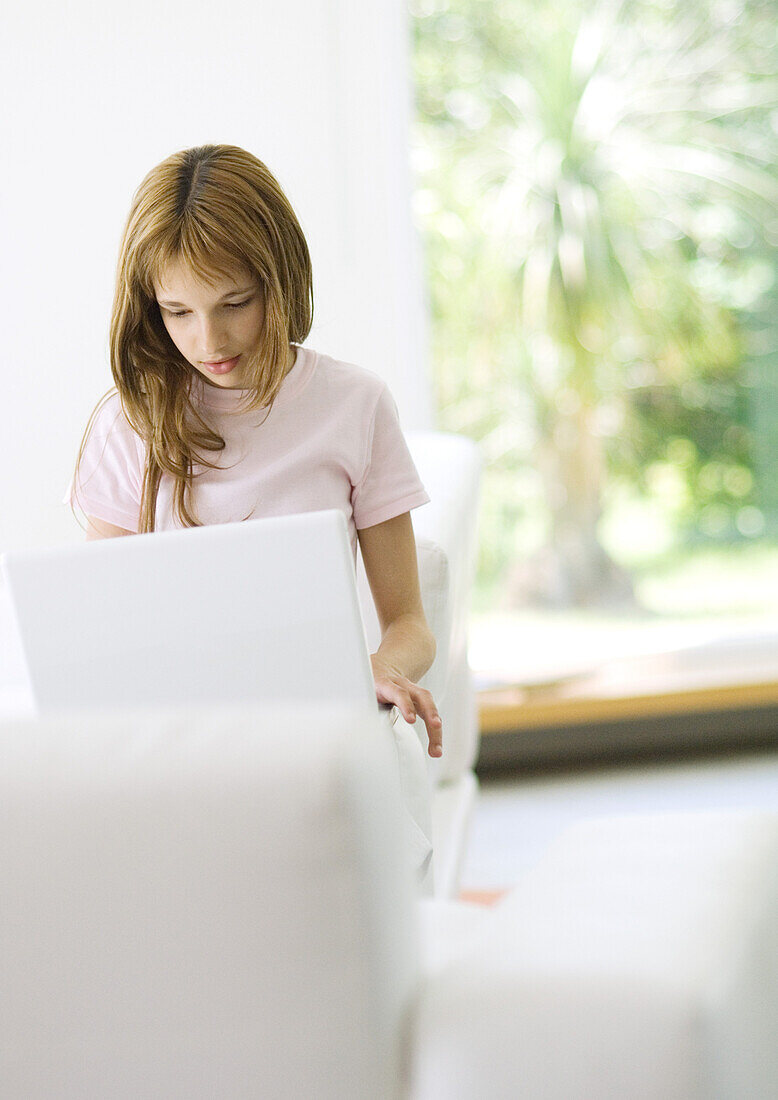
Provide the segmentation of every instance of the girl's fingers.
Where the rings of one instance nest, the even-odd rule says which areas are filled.
[[[397,706],[405,721],[414,725],[418,713],[424,722],[428,738],[428,753],[430,757],[442,757],[442,721],[430,693],[409,681],[403,684],[391,679],[382,677],[376,681],[376,688],[379,700]]]
[[[425,720],[429,740],[428,753],[430,757],[442,757],[442,720],[436,711],[430,718]]]
[[[430,696],[428,703],[423,707],[418,708],[426,727],[429,742],[428,753],[430,757],[440,757],[442,753],[442,721],[433,701]]]

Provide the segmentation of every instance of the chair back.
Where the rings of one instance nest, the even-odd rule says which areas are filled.
[[[0,726],[0,944],[0,1078],[2,1095],[37,1100],[46,1098],[229,1097],[396,1097],[403,1091],[402,1044],[415,978],[412,884],[404,856],[394,767],[381,725],[341,707],[298,707],[79,716],[10,722]]]

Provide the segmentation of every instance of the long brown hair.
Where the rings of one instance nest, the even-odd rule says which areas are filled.
[[[112,374],[126,419],[144,443],[146,453],[139,530],[146,533],[155,529],[157,495],[163,473],[173,478],[173,508],[183,526],[199,525],[189,498],[194,464],[216,468],[204,453],[224,450],[225,442],[203,419],[189,398],[194,370],[175,347],[164,325],[155,294],[155,282],[169,263],[182,261],[199,280],[211,285],[239,267],[248,269],[258,280],[264,297],[265,316],[258,355],[247,363],[247,387],[254,392],[245,409],[271,407],[283,381],[290,343],[302,343],[310,331],[313,313],[311,264],[307,244],[294,212],[276,179],[261,161],[236,145],[204,145],[172,154],[148,173],[135,193],[121,243],[110,329],[110,357]],[[87,438],[104,397],[92,414],[79,450],[74,481],[77,494],[78,474]]]

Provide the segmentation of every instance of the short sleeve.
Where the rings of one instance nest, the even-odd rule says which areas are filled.
[[[86,440],[79,469],[75,478],[71,480],[63,502],[72,504],[85,514],[134,532],[139,530],[143,478],[144,456],[143,444],[124,416],[117,393],[113,394],[99,407]]]
[[[364,476],[352,491],[352,505],[356,529],[369,527],[395,517],[430,501],[417,471],[401,428],[396,405],[387,387],[383,385],[376,405],[369,435]]]

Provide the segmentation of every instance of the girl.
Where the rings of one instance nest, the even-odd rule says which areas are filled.
[[[312,324],[312,275],[308,249],[296,216],[275,178],[256,157],[233,145],[207,145],[175,153],[149,172],[135,194],[121,245],[110,331],[111,368],[116,387],[97,405],[82,440],[69,500],[87,515],[87,539],[339,507],[347,518],[354,556],[359,543],[383,635],[372,661],[377,701],[395,705],[408,723],[422,716],[432,757],[442,756],[442,724],[432,697],[414,682],[431,666],[436,647],[421,605],[410,510],[428,501],[400,430],[395,404],[384,383],[373,373],[302,347]]]

